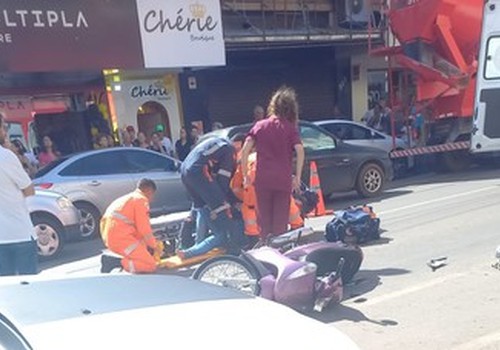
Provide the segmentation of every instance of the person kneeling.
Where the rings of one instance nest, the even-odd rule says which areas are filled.
[[[135,191],[115,200],[107,209],[101,221],[101,233],[104,243],[108,249],[119,255],[123,258],[115,258],[104,254],[101,261],[102,265],[101,272],[109,272],[115,268],[121,267],[125,270],[132,273],[150,273],[155,271],[157,267],[156,260],[148,250],[158,250],[160,247],[153,235],[150,223],[149,208],[150,203],[153,199],[156,191],[156,184],[151,179],[141,179],[138,183],[137,187]]]

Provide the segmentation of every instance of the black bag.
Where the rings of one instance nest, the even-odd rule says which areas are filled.
[[[304,217],[309,213],[316,208],[319,200],[318,195],[315,191],[310,190],[303,182],[299,193],[293,193],[293,197],[296,202],[299,206],[301,214]]]
[[[325,234],[327,241],[332,242],[340,241],[351,244],[359,244],[379,239],[380,235],[379,229],[380,227],[380,219],[376,217],[371,206],[359,206],[357,207],[351,207],[345,210],[336,211],[333,219],[326,225]]]

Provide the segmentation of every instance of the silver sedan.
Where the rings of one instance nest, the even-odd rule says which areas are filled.
[[[99,231],[99,221],[106,208],[116,199],[134,190],[137,182],[140,178],[146,177],[154,180],[158,187],[154,202],[151,205],[151,216],[156,216],[190,209],[190,201],[180,178],[178,161],[167,156],[144,149],[128,147],[119,147],[85,152],[61,158],[39,171],[36,175],[34,181],[36,188],[49,189],[66,195],[80,211],[82,217],[81,238],[85,239],[94,237]]]
[[[34,196],[27,197],[27,205],[35,231],[37,238],[38,254],[40,258],[45,259],[52,258],[58,255],[62,250],[65,242],[79,237],[80,233],[80,213],[68,198],[60,194],[48,191],[37,190]]]

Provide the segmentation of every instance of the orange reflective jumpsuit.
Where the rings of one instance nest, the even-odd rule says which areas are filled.
[[[154,249],[156,246],[156,241],[152,233],[149,214],[149,201],[139,189],[131,193],[117,199],[108,207],[101,221],[101,234],[104,242],[107,248],[123,257],[121,263],[123,268],[127,271],[132,273],[151,272],[156,271],[156,262],[153,256],[148,252],[147,247]]]
[[[242,171],[241,164],[238,162],[238,166],[231,182],[231,187],[233,192],[238,199],[243,202],[241,209],[245,228],[245,234],[251,236],[258,236],[260,233],[260,229],[257,223],[257,203],[255,189],[253,185],[255,178],[257,159],[256,152],[250,154],[248,161],[248,170],[250,181],[250,185],[245,188],[243,184],[244,178]],[[289,223],[292,229],[295,229],[304,226],[304,221],[300,214],[300,209],[292,197],[290,205]],[[238,155],[238,161],[239,159],[240,155]]]

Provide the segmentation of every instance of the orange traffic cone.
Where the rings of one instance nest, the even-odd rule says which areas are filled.
[[[326,211],[324,201],[317,169],[316,162],[312,161],[310,164],[310,189],[318,194],[318,202],[316,208],[312,212],[308,214],[308,217],[312,217],[323,216],[328,214],[332,214],[334,212],[331,210]]]

